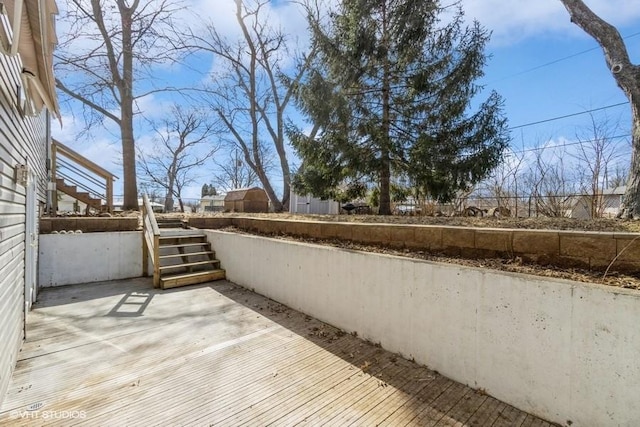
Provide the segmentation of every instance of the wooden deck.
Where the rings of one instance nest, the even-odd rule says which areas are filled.
[[[27,338],[0,414],[0,425],[95,426],[251,425],[260,426],[322,425],[395,426],[550,426],[550,424],[343,332],[226,281],[166,291],[154,290],[149,279],[128,280],[44,290],[28,319]]]

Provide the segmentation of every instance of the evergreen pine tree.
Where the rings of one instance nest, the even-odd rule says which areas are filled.
[[[380,0],[343,0],[337,13],[332,15],[328,26],[311,20],[313,44],[318,53],[312,71],[297,89],[297,101],[314,125],[310,136],[293,127],[289,129],[292,143],[304,162],[294,180],[296,191],[329,198],[351,182],[376,181],[379,189],[380,214],[391,214],[391,175],[406,175],[415,187],[434,198],[443,201],[451,199],[457,190],[467,188],[484,177],[498,164],[509,139],[505,120],[501,113],[502,99],[494,91],[474,109],[481,87],[474,82],[481,76],[486,60],[484,49],[490,35],[476,22],[465,27],[461,8],[442,8],[438,1]]]

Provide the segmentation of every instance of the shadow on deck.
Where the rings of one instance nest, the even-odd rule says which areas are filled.
[[[337,329],[238,286],[225,281],[165,291],[155,290],[148,278],[44,289],[28,318],[27,337],[7,395],[0,410],[0,425],[13,425],[17,420],[26,425],[67,425],[73,423],[92,425],[355,425],[391,425],[550,426],[546,422]]]

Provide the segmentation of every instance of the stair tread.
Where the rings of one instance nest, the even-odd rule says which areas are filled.
[[[217,269],[215,270],[211,270],[193,273],[181,274],[174,275],[165,277],[160,279],[160,285],[162,289],[168,289],[178,287],[204,283],[215,280],[224,280],[226,277],[226,272],[222,269]]]
[[[226,271],[223,269],[215,269],[213,270],[207,270],[195,272],[187,273],[182,273],[166,275],[161,278],[161,280],[167,280],[184,279],[193,277],[204,276],[220,273]]]
[[[214,255],[214,251],[203,251],[201,252],[192,252],[181,254],[177,254],[163,255],[159,256],[160,259],[179,258],[179,257],[190,256],[210,255]]]
[[[162,240],[176,239],[195,238],[206,238],[206,234],[183,234],[179,235],[161,235],[159,238]]]
[[[91,194],[85,191],[78,191],[77,186],[73,185],[68,185],[64,180],[60,178],[56,178],[57,191],[58,190],[78,200],[93,207],[102,207],[102,199],[92,197]]]
[[[190,247],[199,246],[209,246],[210,244],[211,243],[204,241],[206,242],[191,243],[187,243],[172,245],[162,245],[162,243],[159,247],[159,249],[170,248]]]
[[[180,268],[198,266],[210,264],[217,264],[221,261],[217,260],[208,260],[204,261],[200,261],[187,263],[177,264],[168,265],[164,266],[160,266],[159,269],[160,271],[168,269]]]

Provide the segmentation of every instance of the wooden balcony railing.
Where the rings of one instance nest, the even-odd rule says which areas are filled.
[[[88,194],[89,198],[101,201],[100,205],[101,209],[111,213],[113,210],[113,182],[117,177],[100,166],[58,141],[53,140],[51,158],[54,183],[61,178],[67,185],[76,187],[83,192]],[[57,196],[52,199],[52,213],[54,216],[57,211]]]

